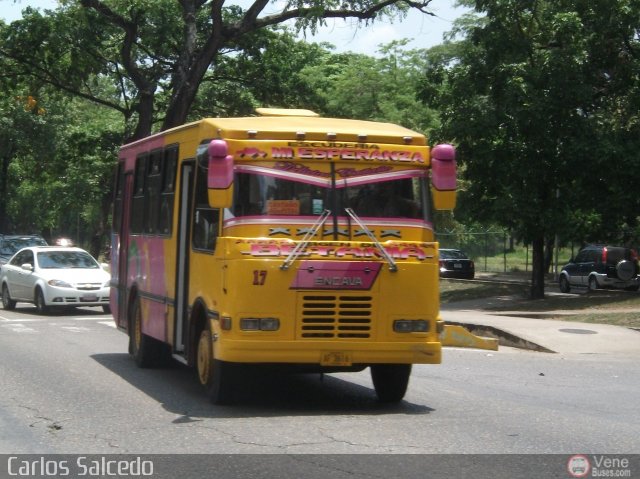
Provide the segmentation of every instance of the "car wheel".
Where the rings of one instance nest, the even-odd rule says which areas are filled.
[[[559,279],[559,288],[562,293],[569,293],[571,289],[569,282],[566,276],[565,275],[561,275]]]
[[[232,364],[214,358],[213,349],[213,341],[210,326],[206,326],[203,330],[200,335],[197,347],[197,359],[196,363],[198,376],[200,383],[204,386],[206,394],[212,403],[219,405],[230,404],[233,400],[233,374],[231,370]]]
[[[35,291],[34,303],[36,307],[37,313],[43,315],[48,314],[50,308],[46,304],[43,292],[42,292],[41,288],[37,287]]]
[[[373,384],[379,401],[387,403],[398,402],[402,400],[406,392],[412,367],[411,364],[375,364],[370,367]]]
[[[590,276],[588,280],[588,289],[589,291],[593,291],[598,289],[598,285],[597,280],[595,276]]]
[[[2,300],[3,308],[6,310],[12,310],[14,309],[16,305],[16,301],[11,299],[8,287],[5,283],[2,288]]]

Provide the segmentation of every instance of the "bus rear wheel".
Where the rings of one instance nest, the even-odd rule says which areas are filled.
[[[214,358],[213,343],[213,336],[209,325],[203,329],[200,335],[197,347],[197,353],[196,364],[199,381],[204,386],[206,394],[212,403],[219,405],[228,404],[232,402],[232,392],[233,390],[231,364]]]
[[[371,375],[375,391],[380,402],[389,403],[394,403],[402,400],[406,392],[412,367],[412,364],[376,364],[371,366]]]
[[[168,348],[165,344],[147,335],[142,332],[142,312],[139,299],[136,299],[133,305],[129,333],[129,352],[138,366],[142,368],[150,368],[168,365],[170,360],[170,356]]]

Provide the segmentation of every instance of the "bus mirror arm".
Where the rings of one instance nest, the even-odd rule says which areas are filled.
[[[377,239],[369,229],[360,219],[356,214],[353,209],[349,208],[345,208],[345,212],[353,219],[375,245],[389,265],[389,270],[392,272],[397,272],[398,270],[397,264],[395,262],[391,257],[384,247]]]

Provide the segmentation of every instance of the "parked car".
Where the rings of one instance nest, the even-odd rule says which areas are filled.
[[[465,253],[457,249],[439,249],[439,261],[440,277],[449,278],[454,278],[473,279],[475,275],[475,266],[474,261],[469,258]]]
[[[559,287],[562,292],[570,292],[572,287],[586,287],[590,290],[601,288],[617,288],[636,291],[640,288],[640,283],[638,257],[636,251],[630,248],[606,245],[589,245],[583,249],[562,268],[559,277]]]
[[[2,293],[2,304],[5,310],[13,310],[18,302],[34,303],[39,313],[46,314],[52,307],[73,306],[101,306],[105,312],[109,312],[109,292],[110,274],[85,250],[74,247],[36,246],[21,249],[4,265],[0,268],[0,286]]]
[[[25,247],[34,246],[46,246],[47,242],[40,235],[0,235],[0,265],[4,264],[19,250]]]

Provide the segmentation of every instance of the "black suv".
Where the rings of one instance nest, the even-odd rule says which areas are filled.
[[[562,268],[559,278],[559,287],[562,292],[569,292],[572,286],[586,286],[590,291],[599,288],[620,288],[636,292],[640,287],[640,283],[638,259],[636,251],[630,248],[602,245],[589,245],[583,249]]]

